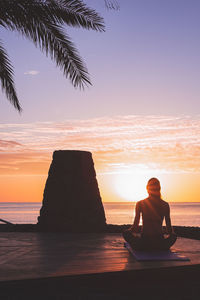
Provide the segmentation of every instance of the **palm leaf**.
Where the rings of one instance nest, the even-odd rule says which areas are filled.
[[[104,0],[105,5],[107,9],[119,10],[120,8],[120,7],[117,1],[115,0]]]
[[[63,71],[63,72],[67,78],[68,76],[74,86],[82,88],[84,85],[91,84],[88,73],[87,69],[81,59],[76,49],[70,39],[67,35],[63,33],[61,27],[54,23],[50,22],[48,12],[44,12],[40,15],[36,8],[34,12],[26,10],[26,14],[19,15],[18,9],[15,9],[16,17],[13,13],[11,22],[4,22],[4,27],[8,28],[12,30],[16,30],[29,39],[33,41],[35,45],[40,47],[46,54],[50,56]],[[15,18],[15,23],[13,19],[13,18]],[[29,21],[27,23],[27,17]]]
[[[75,47],[68,36],[64,34],[61,27],[56,24],[57,23],[70,25],[93,29],[101,31],[104,30],[103,21],[94,10],[88,9],[82,1],[74,0],[62,0],[34,1],[20,0],[16,1],[12,0],[1,0],[3,5],[0,8],[0,13],[1,25],[10,30],[16,30],[30,39],[38,46],[55,60],[57,65],[62,69],[66,77],[69,77],[72,83],[76,87],[82,87],[86,84],[91,84],[87,69],[84,64]]]
[[[51,58],[55,60],[57,65],[63,70],[64,75],[70,79],[74,87],[84,88],[84,85],[91,84],[86,66],[83,64],[82,60],[78,54],[76,49],[68,36],[62,32],[62,30],[59,26],[55,25],[49,25],[47,34],[42,36],[46,38],[40,44],[40,46],[44,52],[45,50],[47,55],[50,54]]]
[[[55,15],[60,17],[60,19],[56,21],[58,22],[60,21],[65,23],[69,26],[77,27],[81,27],[86,29],[90,29],[98,31],[105,31],[104,21],[95,10],[88,8],[82,1],[78,0],[48,0],[49,6],[50,4],[51,9],[55,11]]]
[[[10,30],[19,32],[30,40],[45,53],[50,56],[63,71],[64,75],[69,78],[74,86],[82,88],[86,85],[91,83],[89,77],[88,71],[77,51],[74,45],[67,34],[64,33],[63,28],[64,24],[71,26],[82,27],[87,29],[91,29],[99,31],[104,31],[104,26],[103,19],[93,10],[89,8],[80,0],[0,0],[0,25]],[[11,82],[13,74],[9,60],[7,60],[7,67],[9,67],[10,75],[10,84]],[[14,99],[14,88],[10,99]],[[13,103],[15,106],[20,104],[15,101]],[[20,106],[18,106],[18,110],[20,110]]]
[[[7,54],[1,43],[0,44],[0,78],[2,89],[5,92],[8,99],[14,106],[19,112],[22,111],[17,95],[15,90],[13,78],[13,70],[11,65]]]

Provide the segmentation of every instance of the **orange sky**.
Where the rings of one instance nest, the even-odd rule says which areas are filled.
[[[91,151],[93,155],[101,194],[103,201],[136,201],[146,196],[146,183],[149,178],[155,176],[161,180],[163,198],[169,201],[190,201],[195,202],[200,200],[199,182],[200,178],[199,156],[200,152],[200,118],[194,118],[186,116],[175,117],[165,116],[129,116],[106,117],[97,119],[81,120],[74,120],[63,122],[52,122],[17,124],[1,124],[0,157],[0,201],[32,201],[41,202],[45,183],[53,151],[61,149],[71,149]]]
[[[118,0],[121,9],[116,11],[106,9],[103,1],[86,0],[85,2],[100,13],[105,21],[106,31],[101,33],[68,27],[67,32],[75,44],[89,71],[92,86],[82,91],[75,89],[55,64],[30,42],[14,32],[1,28],[1,38],[14,68],[14,78],[23,113],[19,115],[7,100],[5,93],[1,93],[0,126],[0,201],[42,201],[42,195],[53,151],[61,149],[73,149],[91,151],[93,155],[100,189],[103,201],[136,201],[145,196],[146,181],[152,176],[156,176],[161,180],[163,198],[169,201],[200,201],[199,183],[200,179],[200,117],[198,113],[200,109],[200,91],[199,87],[200,69],[199,51],[200,47],[200,20],[199,15],[200,1],[163,1],[157,0],[147,1]]]

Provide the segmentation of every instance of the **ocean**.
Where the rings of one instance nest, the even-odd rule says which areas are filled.
[[[26,224],[28,223],[33,224],[37,223],[37,218],[41,207],[41,203],[28,203],[0,202],[0,218],[13,223],[18,224]],[[185,203],[187,202],[182,203],[170,203],[172,225],[181,226],[196,226],[200,227],[200,202],[191,203],[191,202]],[[105,211],[107,223],[110,224],[130,224],[133,222],[134,212],[135,203],[125,202],[126,203],[118,202],[112,203],[105,202],[107,203],[103,203]]]

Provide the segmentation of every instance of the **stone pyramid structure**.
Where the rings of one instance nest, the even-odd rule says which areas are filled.
[[[38,227],[45,231],[56,231],[79,232],[94,232],[101,231],[106,225],[105,214],[98,186],[92,155],[91,152],[70,150],[61,150],[53,152],[53,159],[49,171],[43,195],[43,201],[38,220]]]

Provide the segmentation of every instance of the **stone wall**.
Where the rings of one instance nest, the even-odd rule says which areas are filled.
[[[102,203],[95,172],[92,156],[91,152],[68,150],[62,150],[53,152],[53,160],[50,167],[48,176],[45,187],[42,206],[38,220],[38,224],[43,230],[54,231],[83,232],[93,232],[100,231],[105,227],[106,223],[104,209]]]

